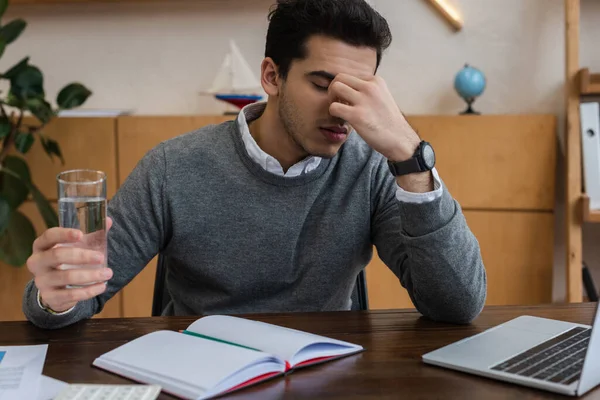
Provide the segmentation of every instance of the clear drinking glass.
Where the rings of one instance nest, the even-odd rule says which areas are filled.
[[[104,263],[92,265],[63,265],[61,269],[82,268],[98,268],[107,266],[106,207],[107,203],[106,190],[106,174],[101,171],[80,169],[62,172],[57,177],[58,191],[59,227],[79,229],[83,232],[83,239],[68,246],[91,249],[104,254]],[[82,287],[72,285],[68,288]]]

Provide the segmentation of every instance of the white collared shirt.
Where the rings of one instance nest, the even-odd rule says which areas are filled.
[[[322,158],[315,156],[310,156],[300,161],[292,166],[285,172],[278,160],[273,157],[262,150],[251,135],[247,121],[249,119],[254,119],[256,113],[264,107],[264,103],[254,103],[245,106],[239,114],[237,120],[244,144],[250,157],[266,171],[280,176],[289,177],[295,177],[312,171],[317,168]],[[411,203],[424,203],[432,201],[441,196],[443,189],[439,175],[435,167],[432,171],[434,179],[434,190],[430,192],[420,193],[409,192],[397,185],[396,196],[399,201]]]

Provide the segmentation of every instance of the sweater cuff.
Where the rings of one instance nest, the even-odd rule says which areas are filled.
[[[53,314],[47,311],[38,304],[38,291],[33,281],[28,282],[23,295],[22,310],[28,320],[33,324],[38,327],[46,329],[57,329],[71,324],[82,318],[83,310],[85,307],[85,302],[80,302],[67,312]]]
[[[458,205],[452,197],[446,187],[442,184],[442,192],[440,196],[431,201],[424,203],[418,203],[398,202],[400,210],[404,234],[410,237],[416,237],[423,236],[436,231],[443,227],[450,222],[456,213]]]

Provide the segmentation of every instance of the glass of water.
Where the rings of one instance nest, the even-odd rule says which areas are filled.
[[[80,241],[68,246],[90,249],[104,254],[104,263],[95,265],[63,265],[61,269],[82,268],[98,268],[107,266],[107,246],[106,213],[107,198],[106,193],[106,174],[101,171],[80,169],[62,172],[57,177],[58,191],[59,227],[78,229],[83,232],[83,237]],[[76,286],[67,286],[71,288]]]

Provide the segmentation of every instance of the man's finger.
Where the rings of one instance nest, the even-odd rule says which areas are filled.
[[[346,84],[340,81],[334,81],[329,87],[329,97],[331,102],[340,101],[344,103],[352,105],[356,105],[360,101],[361,95],[360,93]]]
[[[352,120],[353,111],[353,107],[339,102],[332,102],[329,108],[329,112],[332,116],[340,118],[346,121]]]
[[[370,84],[366,81],[357,77],[344,73],[340,73],[335,76],[335,78],[332,82],[332,84],[337,81],[341,82],[345,84],[355,90],[361,92]]]
[[[61,308],[60,305],[71,304],[93,298],[103,293],[106,289],[106,285],[103,283],[97,283],[99,284],[90,285],[83,288],[65,289],[61,289],[44,292],[40,291],[42,297],[45,303],[49,305],[54,309],[54,307]]]
[[[35,280],[36,287],[41,290],[43,289],[62,288],[68,285],[85,285],[97,282],[102,282],[106,281],[112,277],[112,270],[108,268],[75,268],[73,269],[52,271],[46,274],[37,276]]]
[[[56,267],[62,264],[77,265],[97,265],[105,263],[105,257],[103,253],[97,251],[75,247],[63,247],[59,246],[47,251],[33,254],[28,262],[29,269],[32,273],[36,274],[50,267]]]
[[[75,229],[54,227],[47,230],[33,242],[33,252],[44,251],[53,248],[56,244],[77,242],[82,237],[82,231]]]

